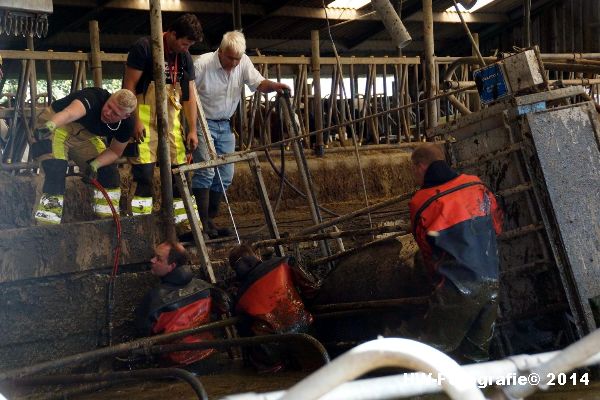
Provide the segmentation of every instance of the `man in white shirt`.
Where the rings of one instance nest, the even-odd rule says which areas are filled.
[[[235,138],[231,129],[230,120],[239,103],[242,89],[245,83],[253,91],[257,90],[264,93],[291,89],[285,84],[265,79],[253,65],[249,57],[245,54],[246,44],[244,35],[239,31],[232,31],[224,34],[219,49],[214,52],[201,55],[194,63],[196,89],[207,119],[209,130],[214,142],[217,155],[231,153],[235,150]],[[205,233],[211,238],[231,235],[230,229],[218,229],[211,220],[218,215],[219,208],[224,192],[232,182],[234,171],[234,163],[218,166],[219,176],[213,168],[196,170],[192,180],[192,187]],[[198,147],[194,154],[194,162],[209,160],[207,147],[198,123]]]

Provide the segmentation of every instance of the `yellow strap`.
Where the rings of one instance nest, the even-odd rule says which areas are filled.
[[[69,136],[68,132],[64,128],[59,128],[54,131],[54,134],[52,140],[52,154],[55,159],[67,160],[66,154],[65,143]]]
[[[106,148],[106,147],[102,139],[98,136],[95,136],[95,135],[89,139],[91,143],[99,154],[103,152]]]
[[[146,140],[138,144],[139,152],[139,160],[141,164],[146,164],[152,162],[151,156],[150,145],[150,137],[149,137],[151,130],[150,131],[151,115],[151,105],[147,104],[138,104],[139,118],[142,123],[147,134]]]
[[[172,139],[175,152],[175,156],[176,160],[171,160],[171,163],[178,165],[186,163],[186,152],[180,118],[180,111],[171,106],[168,110],[171,112],[172,122],[172,128],[173,128],[171,133],[173,137]]]

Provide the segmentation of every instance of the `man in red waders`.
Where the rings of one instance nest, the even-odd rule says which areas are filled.
[[[293,261],[288,257],[274,257],[263,262],[254,252],[250,246],[243,244],[234,248],[229,255],[230,266],[234,269],[239,285],[237,292],[235,309],[237,313],[244,314],[251,317],[250,325],[246,327],[241,327],[240,332],[251,335],[257,335],[292,333],[306,333],[313,322],[313,317],[306,309],[298,289],[299,284],[306,290],[314,290],[318,285],[313,279],[299,269],[293,266]],[[260,372],[276,372],[284,368],[292,356],[283,347],[276,344],[255,346],[248,354],[248,361]]]
[[[443,149],[435,144],[429,143],[416,148],[412,155],[412,166],[416,182],[420,187],[409,203],[412,231],[420,249],[423,260],[435,287],[430,298],[429,308],[425,315],[409,320],[403,329],[405,335],[431,345],[464,362],[483,361],[489,358],[489,346],[492,336],[497,313],[499,262],[496,237],[502,231],[502,214],[497,205],[494,195],[478,177],[454,172],[446,163]]]
[[[189,266],[185,265],[188,261],[188,254],[180,243],[167,242],[160,243],[155,249],[155,254],[151,261],[151,273],[160,278],[160,285],[147,293],[141,304],[136,311],[136,323],[139,333],[144,336],[169,333],[197,327],[218,319],[218,315],[229,311],[229,297],[221,290],[194,276]],[[187,365],[205,359],[217,351],[213,349],[194,350],[174,352],[166,355],[166,360],[172,364]],[[203,332],[182,339],[178,342],[185,343],[191,343],[214,339],[213,332]]]

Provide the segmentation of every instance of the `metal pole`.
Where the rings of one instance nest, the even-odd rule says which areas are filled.
[[[47,102],[46,106],[48,106],[52,103],[53,99],[53,85],[52,74],[51,63],[50,59],[45,61],[46,65],[46,71],[47,93]],[[54,50],[49,50],[47,51],[51,52]]]
[[[478,94],[472,96],[473,101],[474,105],[473,107],[475,111],[477,111],[481,110],[481,103],[479,95]],[[480,42],[478,33],[473,33],[473,37],[476,45],[476,49],[473,45],[472,51],[472,55],[476,57],[476,51],[478,51]]]
[[[291,144],[297,165],[299,175],[304,185],[310,212],[312,219],[315,224],[320,224],[322,220],[310,172],[303,151],[298,141],[293,141]],[[288,128],[290,137],[299,137],[297,127],[295,120],[295,115],[292,110],[289,95],[283,94],[278,100],[283,111]],[[320,241],[320,246],[323,256],[329,256],[330,252],[329,247],[326,241]]]
[[[406,232],[396,232],[384,238],[375,240],[354,248],[337,253],[330,256],[317,259],[308,262],[308,266],[311,267],[331,262],[341,258],[355,254],[360,251],[367,248],[372,247],[372,246],[386,241],[393,238],[406,235]]]
[[[345,215],[325,221],[319,224],[304,229],[298,232],[296,236],[304,235],[315,232],[339,223],[356,217],[362,215],[405,201],[411,198],[414,194],[414,191],[396,196],[385,201],[357,210]]]
[[[334,239],[351,236],[362,236],[402,231],[404,232],[409,229],[409,226],[382,226],[380,227],[343,231],[330,232],[300,236],[296,236],[277,239],[271,239],[263,240],[252,243],[253,248],[267,247],[279,244],[288,244],[302,242],[309,242],[324,239]]]
[[[311,309],[315,314],[329,312],[346,311],[358,309],[396,308],[401,307],[427,304],[430,296],[421,296],[419,297],[409,297],[394,299],[375,300],[354,302],[338,303],[319,305],[313,306]]]
[[[31,60],[30,69],[29,81],[30,87],[31,111],[29,127],[35,128],[37,117],[36,109],[37,99],[37,83],[36,64],[34,60]],[[33,34],[29,34],[27,37],[27,45],[30,51],[34,51],[34,45]],[[21,161],[20,159],[16,161]]]
[[[266,149],[266,148],[275,147],[284,144],[290,143],[306,137],[315,135],[321,132],[329,131],[337,129],[342,126],[346,126],[354,124],[356,122],[360,122],[378,116],[420,105],[430,101],[466,91],[475,89],[475,82],[471,86],[463,87],[451,92],[440,93],[440,94],[431,98],[427,98],[385,111],[378,112],[378,113],[364,117],[358,118],[354,120],[345,122],[316,131],[309,132],[306,134],[281,140],[270,144],[256,147],[251,150],[246,150],[235,154],[246,154],[250,152],[254,152]],[[375,148],[381,148],[388,145],[384,145],[372,146]],[[592,81],[588,79],[587,81]]]
[[[313,80],[314,95],[313,100],[313,109],[315,125],[314,129],[319,130],[323,128],[323,121],[322,119],[323,115],[321,95],[320,72],[320,55],[319,32],[318,30],[311,30],[311,60]],[[324,146],[323,133],[321,133],[316,135],[316,142],[314,152],[316,156],[324,156]]]
[[[424,53],[426,72],[426,98],[433,98],[437,92],[437,85],[435,69],[435,55],[433,23],[433,19],[432,0],[423,0],[424,47]],[[428,128],[433,128],[438,125],[437,116],[437,105],[435,101],[432,101],[427,104],[427,114]]]
[[[93,81],[95,87],[102,87],[102,67],[100,55],[99,29],[97,20],[89,21],[90,40],[91,56],[91,66]]]
[[[180,368],[157,368],[153,369],[148,369],[99,373],[40,376],[42,377],[25,378],[21,381],[17,381],[17,385],[31,386],[73,384],[81,383],[109,381],[113,383],[121,381],[134,380],[141,380],[146,381],[154,379],[176,378],[189,384],[194,391],[198,399],[204,400],[208,398],[205,390],[201,383],[195,375],[190,372]]]
[[[151,36],[153,48],[153,75],[155,84],[156,110],[158,137],[158,158],[160,170],[162,211],[162,217],[164,225],[166,228],[166,237],[171,240],[176,240],[176,233],[174,224],[172,179],[170,154],[168,140],[168,120],[166,90],[166,81],[164,71],[164,54],[162,28],[162,20],[160,0],[150,0],[150,14]]]
[[[456,1],[457,0],[453,0],[454,5],[457,13],[458,14],[462,24],[469,39],[471,41],[472,47],[475,51],[478,58],[483,66],[487,65],[486,64],[479,50],[478,46],[469,29],[465,21]]]
[[[222,328],[228,326],[233,325],[241,321],[241,317],[233,317],[226,320],[208,323],[204,325],[190,329],[142,338],[108,347],[72,355],[56,360],[47,361],[29,366],[0,372],[0,384],[7,380],[12,380],[54,369],[86,363],[106,357],[126,354],[133,350],[147,348],[158,343],[163,343],[167,341],[173,341],[187,336]]]

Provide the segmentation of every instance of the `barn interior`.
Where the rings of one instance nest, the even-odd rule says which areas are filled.
[[[0,399],[107,399],[117,398],[244,399],[549,398],[597,399],[598,384],[600,301],[600,2],[593,0],[383,0],[336,4],[341,0],[254,1],[191,0],[5,0],[0,3],[0,316]],[[185,12],[201,20],[204,38],[189,49],[193,58],[217,50],[224,32],[242,29],[251,61],[264,78],[289,84],[291,93],[265,94],[244,89],[231,123],[236,139],[235,153],[172,168],[164,137],[159,138],[159,158],[155,166],[152,214],[135,216],[131,204],[135,188],[130,165],[124,157],[117,160],[121,192],[118,209],[102,220],[93,213],[94,186],[82,181],[78,167],[69,165],[61,224],[41,225],[34,220],[35,207],[42,195],[43,171],[30,152],[39,115],[54,101],[85,88],[121,89],[129,49],[140,37],[151,36],[162,54],[161,33]],[[403,337],[403,325],[413,312],[426,312],[431,292],[418,261],[408,203],[418,189],[410,154],[426,141],[440,144],[452,169],[479,177],[496,197],[505,217],[498,237],[499,277],[498,313],[487,362],[455,365],[424,347],[394,341]],[[229,292],[236,276],[227,259],[231,248],[245,242],[264,258],[289,256],[318,283],[318,293],[305,304],[315,320],[310,332],[249,336],[239,331],[243,318],[234,311],[188,330],[141,337],[135,327],[135,313],[145,294],[160,282],[149,270],[157,245],[166,240],[179,240],[190,254],[190,268],[198,278]],[[193,171],[234,163],[235,175],[215,222],[232,229],[232,236],[210,239],[203,230],[190,188]],[[262,343],[274,343],[296,353],[296,364],[280,372],[258,371],[248,363],[246,349]],[[190,367],[164,364],[164,354],[215,348],[215,353]],[[181,195],[188,225],[174,224],[174,188]],[[469,388],[424,378],[439,376],[471,377]],[[180,338],[211,332],[210,339],[188,344]],[[534,374],[542,376],[542,386],[517,382]],[[167,98],[156,94],[159,114]],[[405,374],[410,369],[426,375]]]

